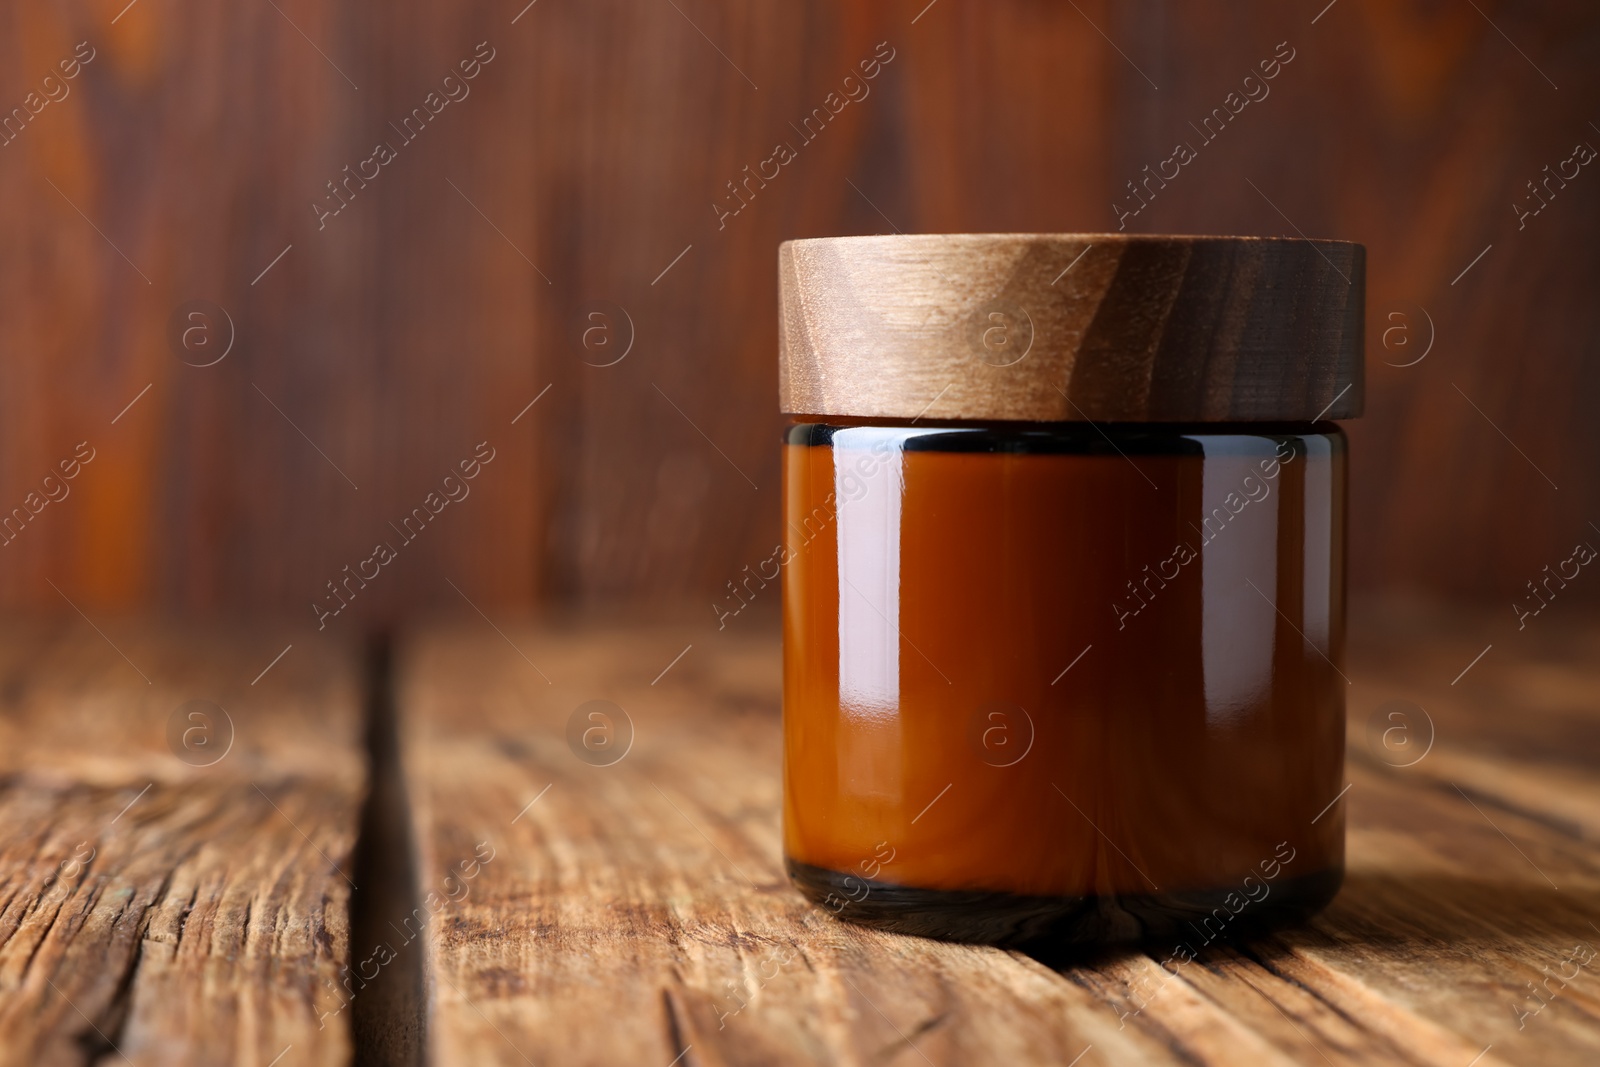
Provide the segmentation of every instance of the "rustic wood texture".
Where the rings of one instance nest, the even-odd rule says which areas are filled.
[[[717,631],[664,625],[461,626],[428,631],[403,646],[397,687],[403,769],[416,817],[421,887],[441,897],[426,935],[435,1064],[612,1063],[1183,1063],[1507,1065],[1592,1064],[1600,1053],[1600,788],[1592,770],[1600,756],[1600,631],[1587,621],[1549,616],[1519,632],[1502,618],[1400,604],[1360,605],[1352,622],[1347,885],[1328,911],[1305,926],[1231,948],[1212,947],[1181,967],[1162,953],[1116,951],[1044,962],[1014,953],[883,935],[837,922],[786,887],[779,854],[778,641],[758,625]],[[633,723],[631,748],[606,767],[580,759],[569,719],[595,699],[615,702]]]
[[[1148,422],[1345,419],[1361,413],[1365,252],[1352,243],[1167,236],[966,234],[831,238],[787,241],[779,249],[779,402],[785,412],[814,416]]]
[[[300,636],[287,656],[252,683],[291,636],[268,630],[231,636],[189,629],[104,625],[105,638],[81,620],[52,629],[6,630],[0,651],[0,1064],[13,1065],[139,1064],[343,1065],[352,1051],[343,969],[349,962],[350,859],[364,779],[358,670],[350,649]],[[227,714],[199,721],[183,711],[175,734],[171,717],[194,700],[211,701]]]
[[[756,6],[725,1],[433,5],[407,0],[380,13],[353,5],[66,1],[0,11],[0,114],[21,105],[81,40],[97,55],[0,153],[0,515],[9,514],[84,440],[97,457],[0,552],[0,603],[67,612],[47,578],[84,604],[214,611],[281,607],[302,613],[483,439],[500,450],[484,477],[351,604],[338,625],[448,604],[479,602],[705,601],[778,538],[775,247],[789,237],[905,232],[1174,232],[1281,235],[1358,240],[1370,250],[1367,417],[1352,426],[1352,575],[1356,586],[1404,583],[1504,600],[1584,530],[1600,492],[1600,424],[1596,420],[1600,200],[1584,168],[1524,221],[1528,186],[1590,140],[1600,14],[1579,0],[1523,4],[1372,0],[1194,4],[956,0]],[[311,206],[485,40],[497,57],[322,228]],[[236,348],[215,367],[187,366],[170,350],[169,319],[189,299],[209,299],[233,317]],[[815,137],[799,128],[885,41],[895,56]],[[783,140],[798,151],[775,180],[743,185]],[[1198,151],[1174,179],[1144,186],[1182,139]],[[1282,42],[1294,57],[1244,106]],[[1600,582],[1580,582],[1566,595],[1595,604]],[[1230,116],[1220,135],[1201,132],[1218,107]]]

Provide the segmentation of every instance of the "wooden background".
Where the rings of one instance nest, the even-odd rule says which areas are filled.
[[[1410,586],[1506,603],[1583,538],[1600,543],[1600,421],[1598,175],[1584,170],[1520,231],[1512,204],[1581,140],[1599,145],[1600,14],[1578,0],[1305,0],[1198,5],[1161,0],[956,0],[756,6],[724,0],[525,0],[464,4],[65,0],[0,8],[0,109],[16,108],[82,40],[96,57],[0,150],[0,510],[15,508],[83,440],[96,458],[0,552],[0,604],[58,611],[289,612],[311,620],[309,605],[484,440],[495,450],[464,501],[452,504],[359,595],[340,625],[426,608],[559,602],[707,603],[779,539],[774,247],[788,237],[871,232],[1116,229],[1112,201],[1286,40],[1296,58],[1129,226],[1147,232],[1296,233],[1361,240],[1370,247],[1368,414],[1353,434],[1352,576],[1356,586]],[[495,57],[323,230],[311,205],[482,41]],[[851,104],[722,229],[713,204],[882,43],[894,50],[864,101]],[[197,298],[222,306],[234,325],[227,358],[204,369],[179,361],[167,334],[175,308]],[[579,339],[594,310],[610,314],[611,348],[586,351]],[[1600,601],[1600,579],[1576,580],[1564,598]]]

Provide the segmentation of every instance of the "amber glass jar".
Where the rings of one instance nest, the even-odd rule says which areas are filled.
[[[1362,249],[1345,243],[1242,239],[972,235],[791,241],[781,249],[783,408],[795,418],[784,443],[784,841],[790,876],[801,891],[842,919],[925,936],[1020,944],[1137,940],[1180,935],[1193,947],[1308,914],[1332,899],[1342,877],[1344,436],[1330,420],[1360,411]]]

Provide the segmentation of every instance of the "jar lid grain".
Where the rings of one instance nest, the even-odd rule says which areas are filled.
[[[1359,416],[1363,399],[1364,247],[1355,243],[1272,238],[1045,234],[970,234],[841,237],[787,241],[780,246],[780,408],[796,415],[986,420],[1167,422],[1298,421]]]

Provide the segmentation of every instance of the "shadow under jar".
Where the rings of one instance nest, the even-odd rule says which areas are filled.
[[[1329,419],[1360,413],[1363,250],[1349,243],[1251,239],[1020,235],[806,239],[781,248],[781,403],[795,419],[784,440],[784,843],[790,877],[805,895],[844,920],[924,936],[1036,947],[1180,937],[1193,949],[1314,913],[1336,894],[1343,870],[1345,436]]]

